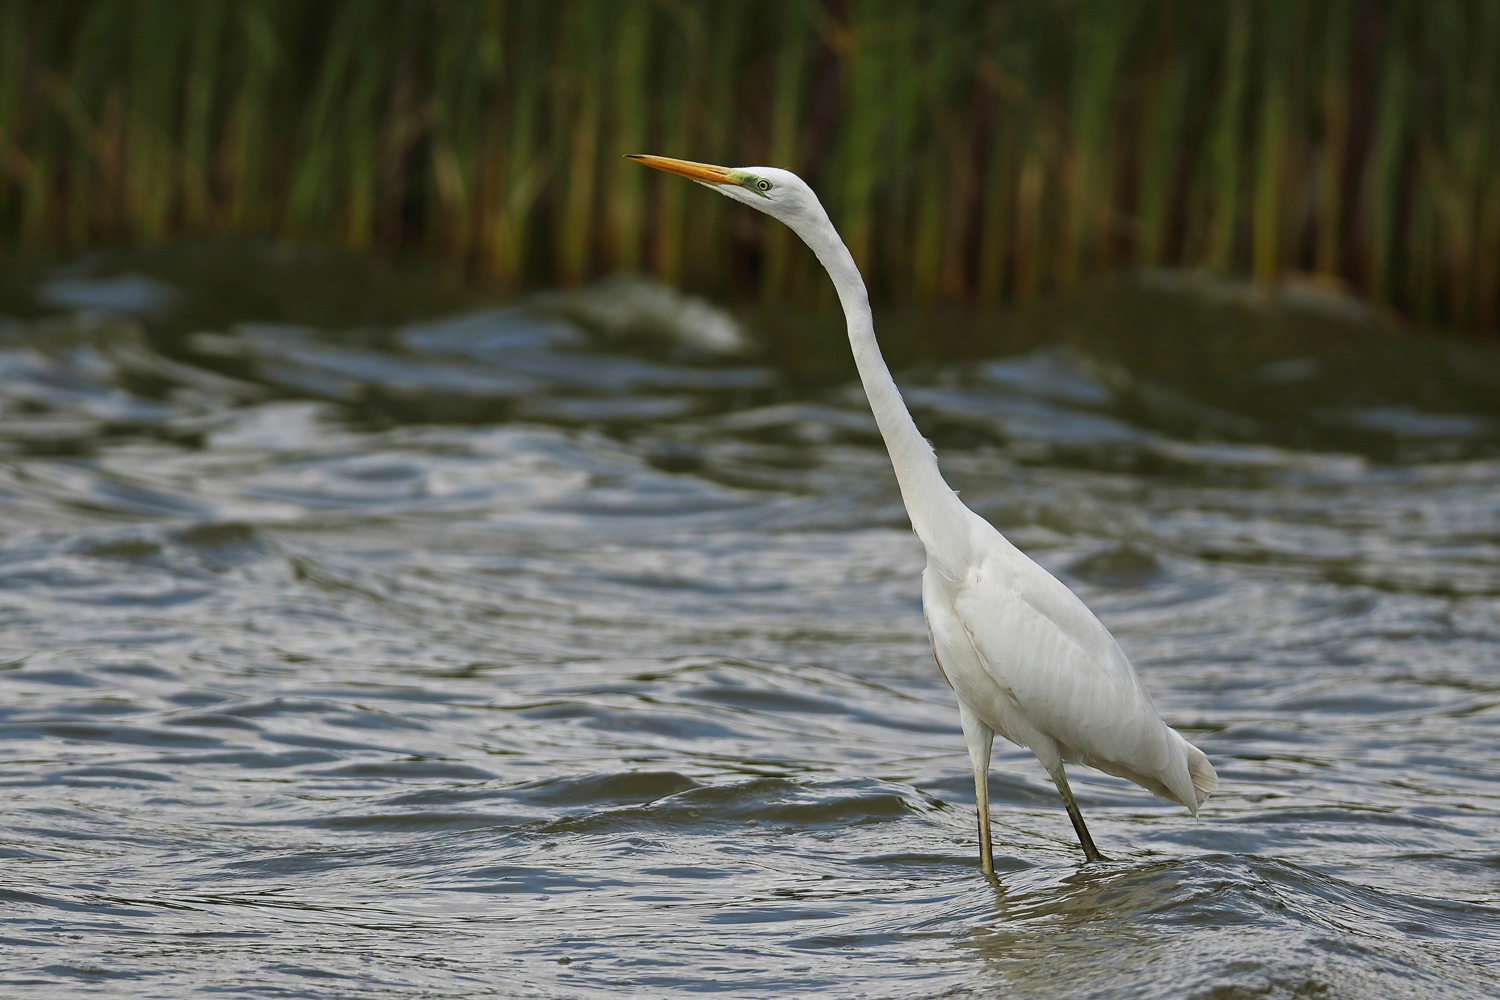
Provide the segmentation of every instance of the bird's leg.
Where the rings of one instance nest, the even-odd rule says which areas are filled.
[[[1081,812],[1071,791],[1063,766],[1060,762],[1046,767],[1060,794],[1068,814],[1085,854],[1087,862],[1100,862],[1108,860],[1097,849],[1086,826]]]
[[[960,716],[966,743],[973,768],[980,849],[981,873],[993,878],[994,872],[988,789],[988,771],[993,739],[993,730],[986,725],[965,706],[960,703]]]
[[[991,831],[987,781],[987,767],[982,769],[976,766],[974,772],[981,869],[982,874],[989,876],[994,874]]]

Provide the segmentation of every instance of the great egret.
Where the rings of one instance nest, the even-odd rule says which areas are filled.
[[[774,167],[729,168],[651,155],[632,155],[646,166],[686,177],[786,223],[808,244],[828,271],[844,309],[851,348],[866,395],[891,458],[908,516],[928,555],[921,582],[924,612],[939,671],[956,694],[976,791],[982,872],[993,875],[987,776],[994,732],[1032,750],[1055,783],[1088,861],[1102,861],[1067,782],[1064,763],[1081,763],[1126,779],[1189,808],[1194,815],[1218,781],[1207,756],[1163,722],[1143,684],[1115,639],[1075,594],[964,505],[941,476],[932,448],[919,432],[878,349],[866,287],[856,265],[813,191],[796,174]]]

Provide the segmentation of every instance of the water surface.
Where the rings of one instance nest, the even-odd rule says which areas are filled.
[[[61,274],[0,344],[0,858],[0,985],[8,996],[576,997],[581,996],[1474,997],[1500,994],[1500,366],[1493,351],[1412,340],[1317,301],[1259,302],[1163,278],[992,321],[995,338],[962,340],[949,318],[883,317],[907,397],[963,499],[1081,593],[1131,654],[1166,718],[1210,754],[1222,783],[1198,820],[1117,779],[1075,768],[1073,785],[1109,864],[1085,866],[1053,788],[1029,753],[998,743],[992,782],[998,881],[978,877],[970,778],[952,697],[933,668],[919,608],[920,553],[858,387],[847,384],[836,320],[753,322],[759,355],[707,307],[624,285],[394,325],[293,325],[247,308],[208,327],[185,325],[195,289],[98,268]]]

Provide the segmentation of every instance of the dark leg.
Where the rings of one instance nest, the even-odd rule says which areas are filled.
[[[1108,860],[1097,849],[1087,828],[1082,814],[1073,796],[1062,765],[1058,764],[1055,769],[1049,767],[1048,769],[1060,794],[1068,814],[1085,854],[1087,862],[1100,862]]]

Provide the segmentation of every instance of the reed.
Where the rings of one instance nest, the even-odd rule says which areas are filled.
[[[1143,76],[1137,134],[1140,145],[1136,153],[1137,180],[1134,225],[1130,232],[1135,242],[1135,260],[1139,265],[1153,267],[1166,263],[1172,224],[1174,197],[1180,186],[1179,160],[1183,143],[1184,118],[1190,81],[1190,53],[1179,49],[1179,17],[1171,0],[1153,27],[1149,45],[1149,68]]]
[[[477,163],[484,90],[494,85],[500,66],[499,39],[490,22],[493,6],[471,5],[441,5],[433,10],[435,39],[431,47],[433,83],[430,111],[428,182],[425,192],[432,202],[433,218],[427,233],[428,243],[438,255],[465,258],[473,249],[476,233],[473,207],[477,180]]]
[[[250,232],[383,250],[411,248],[461,261],[476,278],[515,288],[635,268],[713,292],[809,301],[824,293],[789,235],[624,162],[618,154],[644,150],[731,163],[774,162],[802,172],[819,189],[877,294],[892,302],[1022,300],[1134,265],[1203,268],[1273,286],[1291,272],[1309,272],[1426,321],[1494,334],[1500,323],[1500,59],[1500,5],[1490,0],[1194,0],[932,0],[555,0],[221,0],[0,0],[0,238],[15,246],[57,248]]]
[[[1016,181],[1016,128],[1011,119],[1012,108],[1022,102],[1017,92],[1021,86],[1009,69],[994,56],[980,58],[976,64],[979,85],[976,95],[979,124],[984,136],[983,161],[996,166],[989,174],[979,179],[974,293],[979,302],[988,305],[999,301],[1005,290],[1007,256],[1012,243],[1011,232]],[[1003,20],[999,12],[993,12],[986,26],[982,50],[995,50],[995,39],[1003,29]]]
[[[544,75],[549,64],[548,40],[549,12],[536,3],[504,8],[499,26],[502,84],[495,102],[488,110],[482,169],[485,182],[479,191],[486,225],[485,249],[478,263],[502,288],[516,288],[525,277],[528,228],[535,204],[552,176],[545,143],[539,138]]]
[[[720,0],[705,7],[701,26],[705,39],[696,70],[698,75],[688,120],[695,137],[693,144],[702,159],[717,163],[745,162],[734,133],[742,105],[736,70],[742,63],[739,51],[750,23],[754,0]],[[683,234],[686,254],[683,278],[687,284],[723,293],[729,287],[730,243],[725,229],[733,216],[731,203],[716,197],[685,212]],[[769,102],[769,95],[760,95],[759,100]]]
[[[618,33],[611,66],[609,125],[608,143],[613,150],[638,151],[646,149],[648,120],[652,101],[647,76],[651,37],[651,6],[640,3],[625,4],[613,29]],[[637,271],[643,266],[642,241],[646,215],[644,170],[620,156],[606,157],[604,211],[605,267],[616,270]]]
[[[655,103],[659,110],[659,124],[653,132],[662,149],[683,150],[696,149],[698,144],[694,126],[697,115],[697,101],[703,80],[708,44],[706,20],[710,13],[706,5],[678,4],[669,9],[663,34],[662,63]],[[684,269],[683,258],[688,192],[685,185],[658,186],[652,260],[654,273],[670,282],[681,283]],[[707,158],[703,153],[681,154],[686,158]],[[714,109],[720,114],[729,109]]]
[[[1251,4],[1232,4],[1225,20],[1223,45],[1224,79],[1218,88],[1214,126],[1202,161],[1203,183],[1208,200],[1205,211],[1208,228],[1202,259],[1213,270],[1226,273],[1233,264],[1236,231],[1243,204],[1241,188],[1245,78],[1250,36]]]
[[[1322,58],[1317,86],[1317,113],[1321,118],[1321,139],[1316,174],[1316,245],[1313,260],[1314,272],[1324,280],[1337,280],[1342,258],[1340,236],[1343,231],[1343,172],[1345,168],[1349,118],[1349,55],[1351,47],[1352,7],[1350,0],[1329,0],[1323,27]]]
[[[1109,117],[1118,102],[1119,86],[1116,77],[1126,44],[1131,40],[1139,10],[1136,0],[1120,0],[1114,3],[1088,3],[1080,9],[1073,40],[1068,129],[1073,139],[1066,164],[1062,229],[1057,267],[1057,284],[1064,289],[1072,287],[1087,266],[1088,251],[1101,262],[1109,244],[1111,181],[1107,168],[1112,157],[1109,147],[1113,136]]]
[[[562,200],[561,223],[557,231],[557,274],[562,281],[573,285],[583,280],[589,271],[593,214],[598,171],[603,91],[600,78],[604,56],[606,22],[612,15],[598,4],[588,4],[569,11],[568,17],[577,26],[560,41],[564,56],[556,74],[552,133],[564,138],[559,150],[559,167],[565,179]]]
[[[1287,43],[1294,34],[1288,30],[1292,12],[1288,0],[1266,0],[1264,29],[1267,37],[1263,45],[1264,65],[1261,81],[1263,92],[1259,105],[1259,123],[1252,209],[1252,275],[1261,288],[1273,287],[1281,270],[1281,244],[1286,228],[1281,207],[1287,187],[1283,177],[1289,142],[1288,113],[1291,67]]]
[[[189,35],[188,50],[183,78],[182,120],[179,144],[180,161],[176,176],[181,189],[180,224],[185,230],[202,232],[209,228],[213,198],[211,185],[214,120],[218,94],[227,8],[216,4],[193,24],[185,26]],[[170,132],[167,137],[170,149]]]
[[[223,217],[216,234],[235,232],[268,232],[274,228],[271,203],[273,182],[279,200],[284,188],[285,148],[275,148],[266,141],[273,121],[287,115],[284,107],[274,102],[276,76],[283,67],[271,0],[245,0],[232,10],[231,44],[225,62],[232,76],[234,93],[218,139],[220,164],[217,191]]]

